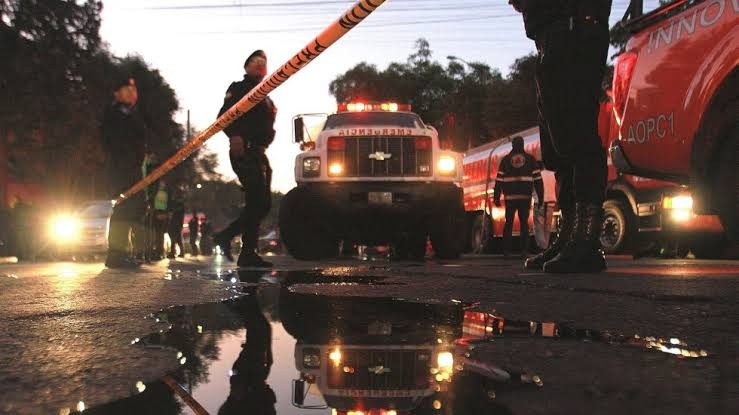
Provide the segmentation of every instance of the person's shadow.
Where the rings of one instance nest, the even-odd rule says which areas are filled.
[[[246,330],[246,338],[241,351],[232,368],[232,374],[230,378],[230,392],[228,398],[218,410],[218,414],[241,414],[270,415],[276,414],[275,406],[276,396],[274,392],[266,382],[273,362],[271,346],[271,328],[270,324],[261,311],[256,294],[257,287],[249,287],[247,294],[239,305],[239,312],[243,316],[244,326]]]

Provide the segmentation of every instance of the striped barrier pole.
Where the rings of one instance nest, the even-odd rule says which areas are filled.
[[[273,73],[262,81],[207,128],[189,141],[172,156],[149,174],[126,191],[117,197],[115,204],[119,203],[142,190],[178,165],[204,144],[203,143],[222,130],[261,101],[271,92],[317,57],[367,17],[380,6],[384,4],[385,0],[360,0],[310,42],[300,51]]]

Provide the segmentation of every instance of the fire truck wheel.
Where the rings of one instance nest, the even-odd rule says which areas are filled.
[[[432,245],[436,256],[440,259],[456,259],[460,257],[464,248],[465,242],[463,228],[465,223],[464,218],[464,211],[460,209],[445,215],[441,216],[435,221],[430,236]]]
[[[718,200],[718,210],[721,221],[731,242],[735,244],[739,244],[739,195],[739,122],[734,121],[733,126],[727,129],[726,137],[720,151],[719,159],[720,164],[715,186],[716,189],[720,189]],[[739,104],[735,104],[734,107],[739,109]]]
[[[604,216],[600,239],[602,247],[605,253],[610,254],[620,253],[625,251],[630,247],[630,243],[633,235],[632,231],[635,224],[635,219],[633,214],[630,209],[622,201],[616,200],[607,200],[604,204]]]
[[[489,216],[485,221],[483,220],[484,216],[480,214],[473,219],[469,235],[470,252],[477,254],[490,253],[491,247],[491,237],[492,233],[491,222]],[[483,230],[483,222],[486,222],[487,229]],[[483,237],[486,239],[483,241]]]
[[[316,207],[320,206],[308,191],[302,188],[295,188],[286,194],[281,203],[279,215],[279,222],[281,238],[289,253],[298,260],[315,260],[338,255],[338,239],[331,231],[329,222],[323,219],[321,213]]]

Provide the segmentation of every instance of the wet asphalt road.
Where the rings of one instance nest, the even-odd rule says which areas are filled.
[[[290,293],[390,298],[447,304],[454,300],[476,305],[476,310],[515,320],[564,323],[569,327],[616,335],[679,339],[686,350],[707,352],[707,358],[681,358],[636,344],[602,341],[585,336],[557,339],[507,335],[479,345],[468,353],[475,361],[540,374],[545,386],[496,388],[495,401],[515,414],[630,413],[739,414],[739,307],[738,302],[739,262],[611,258],[609,272],[596,275],[555,276],[523,271],[519,261],[490,256],[468,256],[457,262],[404,262],[344,260],[314,263],[296,261],[286,257],[274,257],[277,272],[253,274],[253,280],[266,287],[289,287]],[[145,347],[135,341],[163,329],[150,315],[172,305],[197,305],[242,296],[246,285],[233,266],[216,258],[201,257],[146,265],[135,271],[108,270],[100,263],[36,263],[0,265],[0,414],[70,413],[83,408],[90,410],[137,393],[137,385],[153,383],[181,366],[170,349]],[[278,413],[294,413],[282,401],[278,393]],[[279,358],[295,367],[291,348]]]

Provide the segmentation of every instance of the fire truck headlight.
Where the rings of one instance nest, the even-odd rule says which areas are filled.
[[[444,369],[451,370],[454,365],[454,360],[453,356],[451,352],[442,352],[438,354],[437,363],[440,369]]]
[[[321,363],[320,350],[313,348],[306,348],[303,352],[303,366],[306,368],[316,368],[320,367]]]
[[[337,163],[332,163],[329,167],[329,175],[334,176],[338,176],[342,174],[343,172],[343,166],[341,163],[335,162]]]
[[[79,222],[74,217],[66,215],[60,215],[53,218],[51,222],[51,234],[56,241],[60,243],[67,243],[75,241],[79,235]]]
[[[316,157],[311,157],[303,159],[303,177],[318,177],[320,174],[320,164],[321,166],[320,158]]]
[[[454,158],[449,156],[441,156],[438,161],[438,170],[440,174],[447,176],[452,176],[456,174],[456,163]]]

